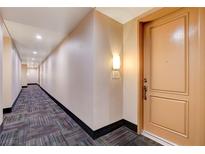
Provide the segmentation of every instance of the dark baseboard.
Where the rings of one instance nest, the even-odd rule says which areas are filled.
[[[11,113],[12,111],[12,107],[8,107],[10,108],[3,108],[3,114]]]
[[[13,108],[16,104],[19,97],[22,91],[22,89],[21,89],[13,104],[12,106],[12,110]]]
[[[118,121],[106,126],[94,131],[94,138],[97,138],[106,134],[113,131],[114,130],[115,130],[123,126],[124,126],[132,130],[137,133],[137,125],[134,124],[124,119],[122,119]]]
[[[43,88],[39,85],[40,87],[51,99],[65,111],[70,117],[84,129],[93,139],[94,137],[94,133],[92,129],[88,126],[81,120],[75,115],[70,111],[63,105],[51,95]]]
[[[94,139],[98,138],[111,132],[123,126],[124,124],[124,120],[122,120],[124,119],[120,120],[109,125],[103,127],[94,131]]]
[[[102,136],[119,128],[122,126],[125,126],[134,131],[137,132],[137,125],[134,124],[128,121],[123,119],[106,126],[96,130],[93,130],[81,120],[74,114],[63,105],[51,95],[43,88],[39,85],[39,86],[50,98],[66,112],[73,120],[81,126],[84,130],[85,131],[94,139],[96,139]]]
[[[37,83],[29,83],[26,85],[40,85]]]
[[[123,120],[123,125],[137,133],[137,125],[130,122],[124,119]]]
[[[22,86],[22,88],[27,88],[29,86]]]
[[[7,108],[3,108],[3,114],[11,113],[13,108],[15,105],[22,91],[22,89],[21,89],[18,95],[13,103],[12,107]]]
[[[3,128],[3,121],[1,125],[0,123],[0,134],[2,132]]]

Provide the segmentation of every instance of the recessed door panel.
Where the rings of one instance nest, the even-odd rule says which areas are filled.
[[[163,129],[167,129],[168,131],[172,131],[180,133],[184,135],[186,135],[186,124],[188,119],[187,118],[187,103],[188,102],[179,100],[163,98],[159,97],[151,97],[150,117],[150,122],[154,124],[158,127]]]
[[[186,53],[186,41],[185,36],[187,32],[186,31],[186,16],[183,16],[172,21],[159,25],[154,26],[150,28],[151,46],[151,82],[151,88],[155,90],[167,91],[176,92],[185,92],[186,88],[186,60],[187,62]]]

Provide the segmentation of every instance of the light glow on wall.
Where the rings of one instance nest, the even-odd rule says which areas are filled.
[[[113,57],[113,69],[115,70],[119,70],[120,68],[120,63],[121,65],[120,60],[120,56],[116,54],[114,54]]]

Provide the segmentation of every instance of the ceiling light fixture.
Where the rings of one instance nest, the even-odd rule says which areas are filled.
[[[38,52],[37,51],[33,51],[33,53],[35,56]]]
[[[36,35],[36,39],[41,40],[42,38],[42,36],[38,34]]]

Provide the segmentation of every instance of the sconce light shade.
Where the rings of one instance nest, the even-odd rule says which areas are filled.
[[[120,56],[118,55],[113,55],[113,69],[115,70],[119,70],[120,68]]]

